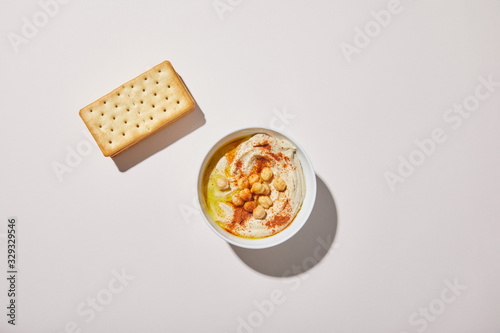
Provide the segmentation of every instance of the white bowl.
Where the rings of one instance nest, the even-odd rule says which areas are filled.
[[[279,244],[287,240],[297,233],[306,222],[310,215],[314,205],[316,196],[316,176],[311,162],[305,152],[299,144],[291,138],[280,132],[266,128],[256,127],[242,129],[232,132],[221,139],[214,145],[206,155],[200,167],[197,182],[197,191],[198,203],[204,219],[212,230],[219,236],[226,241],[234,245],[245,248],[256,249],[268,248]],[[297,155],[301,162],[305,178],[306,190],[306,194],[301,208],[292,222],[289,226],[280,232],[269,237],[253,239],[239,237],[230,233],[218,225],[210,216],[205,207],[202,190],[202,183],[204,174],[207,164],[214,153],[227,143],[235,139],[259,133],[263,133],[281,139],[285,139],[292,143],[297,149]]]

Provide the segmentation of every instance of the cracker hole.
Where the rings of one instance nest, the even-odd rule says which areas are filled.
[[[127,124],[127,120],[125,120],[124,123]]]
[[[172,86],[168,85],[168,89],[169,88]]]
[[[143,104],[143,100],[141,100],[140,103]]]
[[[168,96],[166,96],[165,99],[168,100]]]
[[[109,130],[112,132],[115,130],[112,128]]]
[[[136,127],[139,128],[139,124],[136,124]]]
[[[147,80],[147,77],[145,77],[144,80]]]
[[[128,108],[125,110],[128,112],[131,110]]]
[[[142,91],[145,92],[145,91],[144,87]]]
[[[119,105],[115,104],[115,108],[119,107],[117,106]]]
[[[110,139],[109,144],[112,144],[112,141]]]
[[[153,117],[150,117],[150,120],[153,120]]]
[[[152,104],[152,107],[155,108],[155,104]]]
[[[134,85],[131,85],[131,88],[134,88]]]
[[[117,93],[117,96],[120,96],[120,93]]]
[[[161,70],[158,70],[158,73],[161,73]]]
[[[156,80],[156,84],[159,84],[158,80],[157,82]]]
[[[125,136],[125,134],[126,133],[122,132],[122,136]]]
[[[166,112],[166,108],[164,108],[163,111]]]
[[[91,110],[90,108],[90,112],[93,112],[92,108]]]
[[[99,128],[102,128],[102,125],[99,125]]]
[[[179,100],[175,103],[179,104],[180,103]]]
[[[106,101],[103,101],[103,104],[106,104]]]
[[[154,96],[157,96],[157,93],[155,91]]]
[[[114,115],[112,119],[115,120],[116,119]]]
[[[104,116],[104,113],[101,113],[101,116]]]

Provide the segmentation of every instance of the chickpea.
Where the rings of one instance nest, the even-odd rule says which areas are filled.
[[[240,196],[235,194],[232,198],[232,202],[235,206],[239,207],[244,205],[244,201],[243,200]]]
[[[266,196],[270,194],[271,192],[269,185],[266,183],[264,183],[262,187],[261,193],[258,194],[266,195]]]
[[[252,199],[252,195],[249,189],[244,189],[239,192],[239,194],[240,198],[244,200],[244,201],[248,201]]]
[[[255,183],[259,181],[260,179],[259,175],[255,174],[251,174],[253,175],[250,175],[248,179],[249,181],[249,185],[251,186]]]
[[[259,182],[252,185],[252,190],[251,188],[252,193],[260,195],[268,195],[271,193],[269,185],[265,183],[261,183]]]
[[[226,177],[222,176],[218,178],[216,182],[217,186],[220,190],[225,190],[229,189],[229,183]]]
[[[266,213],[265,209],[261,206],[257,206],[253,211],[253,217],[256,219],[264,219],[266,215]]]
[[[261,196],[258,198],[258,202],[263,208],[267,209],[269,208],[274,204],[269,196]]]
[[[249,201],[245,203],[243,209],[244,207],[244,210],[250,213],[252,213],[256,207],[258,205],[253,201]]]
[[[260,191],[262,191],[263,187],[262,183],[258,182],[257,182],[253,184],[251,188],[251,192],[253,193],[260,194]]]
[[[261,173],[261,177],[263,181],[268,182],[273,177],[273,173],[271,169],[268,167],[266,167],[262,169]]]
[[[274,182],[274,186],[276,190],[280,191],[280,192],[285,190],[287,186],[283,179],[282,180],[279,176]]]
[[[249,182],[247,178],[245,177],[244,177],[238,180],[238,186],[240,190],[242,190],[246,188],[249,188]]]

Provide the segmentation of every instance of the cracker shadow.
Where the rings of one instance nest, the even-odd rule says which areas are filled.
[[[117,156],[112,158],[120,172],[124,172],[135,166],[149,157],[166,148],[180,139],[194,131],[206,123],[205,117],[196,100],[195,103],[195,110],[163,129],[144,140]]]
[[[256,271],[269,276],[278,277],[294,276],[305,272],[317,265],[326,255],[331,249],[336,234],[338,221],[336,205],[331,192],[325,182],[316,174],[317,186],[317,192],[316,201],[311,214],[309,218],[300,231],[288,240],[281,244],[270,248],[262,249],[248,249],[230,245],[232,249],[241,261]]]

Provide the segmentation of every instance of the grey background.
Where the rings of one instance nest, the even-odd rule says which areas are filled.
[[[499,87],[455,130],[442,117],[449,108],[473,95],[481,77],[500,82],[500,0],[456,1],[403,0],[388,24],[348,61],[341,50],[342,42],[353,45],[357,29],[374,23],[372,13],[387,9],[389,1],[191,1],[73,1],[51,8],[45,23],[39,1],[3,1],[0,6],[1,63],[0,186],[0,270],[5,273],[7,216],[18,216],[18,325],[9,326],[2,309],[0,332],[414,332],[500,332],[499,206],[500,91]],[[274,126],[300,142],[311,158],[318,177],[318,200],[310,220],[297,236],[279,247],[257,251],[238,249],[222,241],[204,224],[194,205],[196,174],[206,151],[225,133],[246,126]],[[163,60],[171,60],[198,104],[197,111],[116,159],[104,158],[78,116],[79,109]],[[435,128],[441,128],[448,138],[392,192],[383,174],[397,172],[400,155],[407,159],[418,147],[413,141],[428,139]],[[35,16],[41,27],[15,49],[11,41],[13,34],[22,37],[23,26]],[[66,165],[68,153],[80,149],[84,153],[59,179],[53,165]],[[0,278],[0,302],[6,304],[7,280]],[[101,302],[91,319],[89,301]],[[124,271],[130,279],[121,284],[115,275]],[[453,292],[447,284],[455,282],[466,289]],[[431,306],[430,319],[418,314]]]

